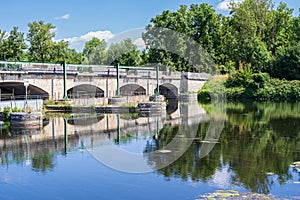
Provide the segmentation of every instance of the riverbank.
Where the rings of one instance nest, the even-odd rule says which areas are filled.
[[[283,101],[294,102],[300,100],[300,81],[298,80],[288,81],[270,77],[270,75],[266,73],[253,73],[245,71],[240,71],[236,73],[228,76],[227,75],[221,76],[216,76],[210,79],[203,87],[198,94],[198,98],[200,102],[210,102],[211,95],[220,93],[220,88],[223,86],[225,90],[222,90],[226,93],[226,97],[228,100],[239,101],[245,101],[249,100],[262,101],[274,101],[278,102]]]

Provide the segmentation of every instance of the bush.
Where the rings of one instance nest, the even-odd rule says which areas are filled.
[[[244,98],[245,88],[241,87],[235,87],[231,88],[226,88],[226,93],[227,99],[235,100],[236,99],[240,99]]]
[[[279,48],[277,54],[276,58],[270,70],[270,75],[271,73],[272,77],[283,79],[292,80],[300,80],[300,42],[298,42],[298,43],[287,48]]]
[[[198,101],[202,102],[203,103],[207,103],[211,101],[211,97],[212,98],[216,100],[217,99],[225,97],[222,95],[225,94],[225,89],[224,84],[227,77],[225,76],[214,76],[207,82],[206,83],[198,93]]]
[[[300,81],[294,80],[296,81],[279,80],[281,79],[270,78],[269,74],[265,73],[258,73],[252,74],[246,71],[242,71],[234,74],[229,77],[225,82],[227,99],[234,100],[261,100],[284,101],[295,101],[300,100]],[[198,94],[199,101],[206,103],[210,101],[211,97],[210,94],[217,94],[218,92],[216,81],[214,80],[206,83],[203,88]]]
[[[211,93],[209,89],[203,89],[199,91],[198,96],[198,101],[202,102],[203,103],[209,103],[211,100],[210,93]]]
[[[239,71],[229,76],[225,84],[226,88],[233,87],[248,87],[248,85],[252,83],[253,79],[252,78],[252,72],[251,70],[247,68],[247,69]]]
[[[9,119],[11,111],[10,107],[5,107],[3,110],[3,115],[6,120]]]

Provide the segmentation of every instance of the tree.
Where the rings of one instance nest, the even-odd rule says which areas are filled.
[[[54,44],[53,40],[55,36],[55,34],[53,31],[54,27],[55,28],[52,24],[48,23],[46,25],[44,21],[40,21],[31,23],[28,24],[29,28],[29,32],[27,36],[27,40],[29,41],[30,45],[28,53],[29,59],[30,61],[47,62],[51,61],[51,56]]]
[[[300,41],[300,13],[298,17],[295,17],[293,18],[291,24],[292,22],[292,36],[291,38],[292,42],[296,42]]]
[[[293,9],[288,8],[286,3],[281,2],[277,9],[273,10],[268,13],[267,27],[266,34],[264,38],[262,39],[266,42],[269,52],[270,50],[274,56],[278,47],[287,47],[291,41],[292,35],[293,30],[292,29]]]
[[[268,15],[273,6],[272,0],[246,0],[241,3],[231,3],[231,21],[233,34],[236,39],[237,43],[233,46],[235,53],[235,60],[238,66],[242,67],[246,65],[250,65],[254,71],[260,71],[269,63],[270,53],[266,48],[266,44],[264,44],[263,39],[266,35]],[[259,57],[260,62],[256,62]]]
[[[5,52],[5,59],[10,60],[15,60],[17,61],[24,60],[25,56],[25,50],[27,47],[25,43],[24,34],[25,33],[18,32],[18,27],[13,27],[13,29],[10,33],[5,42],[3,47]]]
[[[6,42],[5,38],[6,32],[1,30],[0,31],[0,60],[5,60],[6,58],[6,54],[5,50],[6,52],[5,46],[5,42]]]
[[[137,50],[137,46],[136,45],[132,43],[131,39],[126,39],[119,43],[113,44],[112,44],[107,51],[107,64],[112,65],[118,64],[126,66],[138,66],[142,62],[141,58],[140,51]]]
[[[85,47],[83,51],[83,53],[86,57],[88,61],[89,64],[104,64],[107,58],[106,57],[106,44],[105,40],[101,40],[97,38],[92,38],[90,41],[86,42]]]
[[[177,71],[191,71],[196,70],[190,65],[198,65],[205,69],[208,66],[202,66],[203,63],[208,61],[199,60],[204,51],[198,47],[201,46],[216,62],[220,62],[218,54],[221,54],[219,46],[222,41],[219,39],[222,34],[221,30],[221,26],[223,18],[221,15],[216,14],[212,6],[205,4],[199,4],[201,5],[192,4],[189,9],[183,5],[176,12],[166,11],[152,19],[150,24],[146,27],[147,31],[143,37],[147,46],[152,49],[149,50],[149,60],[152,62],[158,62],[170,66]],[[161,35],[160,30],[156,31],[155,28],[163,28],[172,30],[178,33],[182,33],[183,35],[178,34],[173,38],[172,33],[168,34],[167,40],[164,35]],[[161,51],[160,47],[165,46],[170,47],[177,52],[176,53]],[[187,57],[192,59],[193,63],[188,62]],[[194,42],[198,44],[189,44]]]

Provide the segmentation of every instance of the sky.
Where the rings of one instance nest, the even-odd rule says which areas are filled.
[[[230,0],[109,0],[105,1],[101,0],[2,0],[0,10],[1,15],[0,20],[0,30],[9,31],[15,26],[19,27],[20,31],[27,33],[28,29],[28,23],[36,21],[42,20],[55,26],[56,40],[65,40],[69,42],[70,47],[80,51],[83,47],[84,43],[94,37],[107,40],[114,38],[114,36],[127,31],[144,28],[154,16],[161,14],[163,10],[167,10],[176,11],[182,4],[187,5],[205,3],[212,5],[218,13],[228,14],[228,9],[227,5]],[[295,15],[298,15],[299,7],[299,0],[283,0],[291,8],[295,8]],[[281,0],[275,0],[277,5]]]

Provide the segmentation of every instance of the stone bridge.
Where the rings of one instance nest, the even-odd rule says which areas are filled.
[[[195,92],[199,91],[210,76],[203,73],[173,72],[168,69],[164,71],[161,70],[157,71],[146,68],[136,67],[121,68],[117,70],[115,66],[87,65],[76,65],[68,64],[63,67],[61,64],[45,63],[7,62],[3,60],[0,64],[1,69],[0,74],[0,100],[24,99],[26,91],[25,86],[28,83],[27,91],[29,99],[49,99],[56,100],[63,99],[66,93],[69,99],[87,97],[104,98],[115,97],[119,85],[119,91],[121,96],[153,95],[157,93],[157,88],[159,88],[159,93],[163,95],[167,98],[179,98],[180,94]]]

